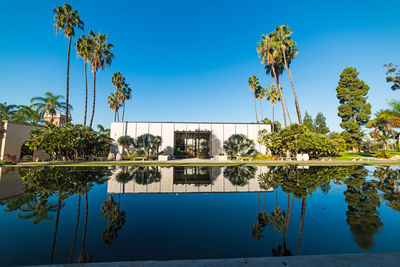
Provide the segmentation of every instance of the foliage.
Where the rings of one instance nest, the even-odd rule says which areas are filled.
[[[0,160],[0,165],[16,165],[16,162],[15,161],[5,160]]]
[[[265,155],[259,153],[253,157],[253,160],[277,160],[277,157],[272,155],[265,154]]]
[[[155,136],[151,134],[144,134],[140,136],[138,136],[135,141],[134,139],[133,145],[131,151],[135,153],[143,153],[146,158],[147,159],[148,159],[152,156],[156,155],[159,151],[159,147],[161,146],[162,140],[161,136]]]
[[[377,158],[381,158],[386,159],[390,158],[391,156],[390,152],[386,151],[382,151],[375,153],[375,157]]]
[[[391,88],[392,90],[396,90],[400,89],[400,73],[399,66],[392,63],[387,63],[389,64],[385,64],[384,67],[387,68],[386,77],[386,82],[390,83],[392,84]]]
[[[31,100],[32,105],[30,106],[38,111],[42,119],[43,117],[44,119],[44,115],[47,114],[51,116],[51,121],[53,121],[53,117],[58,113],[56,112],[62,112],[66,110],[66,103],[60,101],[65,98],[61,95],[54,95],[54,94],[50,92],[46,92],[43,97],[35,97],[31,99]],[[72,106],[69,105],[69,110],[72,110]]]
[[[344,69],[340,76],[340,80],[336,89],[337,93],[337,98],[339,99],[338,116],[342,118],[342,123],[339,125],[345,130],[341,133],[346,142],[348,149],[359,148],[363,134],[360,128],[368,122],[371,112],[371,105],[367,101],[367,96],[369,89],[368,85],[357,77],[359,73],[357,72],[356,68],[349,67]]]
[[[161,179],[161,173],[158,166],[135,166],[130,169],[130,171],[131,175],[135,181],[137,183],[143,185],[148,185],[155,182],[159,182]]]
[[[119,204],[115,202],[112,194],[103,204],[101,207],[101,214],[103,218],[107,220],[107,225],[106,229],[102,232],[102,237],[104,241],[107,245],[111,245],[118,234],[118,232],[126,222],[126,213],[120,210]]]
[[[315,126],[314,130],[316,133],[323,134],[327,134],[330,132],[329,128],[328,128],[326,123],[326,119],[322,112],[318,112],[316,116],[314,124]]]
[[[303,125],[307,127],[310,131],[314,131],[315,126],[314,123],[314,122],[310,114],[306,111],[303,119]]]
[[[280,131],[282,127],[280,122],[278,121],[274,121],[272,124],[272,121],[267,118],[265,118],[262,122],[266,124],[271,124],[272,131],[277,132],[279,132]]]
[[[133,138],[127,135],[119,137],[117,141],[119,145],[120,145],[124,148],[128,155],[130,154],[129,151],[129,147],[134,144],[134,142]]]
[[[90,156],[96,156],[100,157],[108,155],[111,139],[106,133],[99,133],[86,126],[78,124],[78,125],[67,124],[63,127],[57,127],[51,124],[46,124],[45,127],[31,131],[30,137],[27,141],[26,144],[31,151],[41,150],[49,154],[52,159],[64,160],[76,160],[80,157],[88,158]]]
[[[248,184],[248,180],[255,178],[256,168],[252,166],[229,166],[224,169],[223,176],[228,179],[233,184],[231,185],[243,186]]]
[[[332,156],[336,155],[341,151],[345,149],[344,140],[340,135],[335,134],[328,136],[309,131],[309,130],[305,125],[291,124],[290,126],[276,133],[270,133],[264,130],[259,132],[258,141],[269,149],[273,155],[278,155],[282,156],[284,151],[289,151],[294,156],[299,153],[308,153],[311,158],[317,158],[323,156]]]
[[[241,134],[234,134],[226,141],[224,143],[223,147],[226,152],[229,156],[233,158],[237,158],[239,156],[253,156],[257,153],[255,149],[254,141],[246,137],[245,135]]]

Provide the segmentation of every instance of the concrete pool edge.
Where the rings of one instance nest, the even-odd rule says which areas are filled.
[[[110,266],[112,267],[117,266],[121,267],[126,266],[139,267],[169,267],[176,266],[180,267],[187,266],[209,267],[236,266],[298,266],[302,267],[325,266],[351,266],[355,267],[362,266],[400,266],[400,252],[389,252],[387,253],[373,253],[343,254],[308,255],[304,256],[272,257],[248,258],[213,259],[193,260],[150,261],[137,261],[115,262],[110,262],[79,264],[57,264],[51,266],[68,266],[72,267],[85,266]]]

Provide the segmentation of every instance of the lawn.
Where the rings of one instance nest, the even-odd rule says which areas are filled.
[[[376,153],[360,152],[340,152],[338,156],[333,159],[336,160],[351,160],[354,158],[364,157],[373,158],[375,154]],[[398,153],[400,154],[399,152],[392,152],[394,153]]]

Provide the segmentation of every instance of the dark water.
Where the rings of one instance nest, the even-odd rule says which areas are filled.
[[[310,167],[282,166],[273,168],[261,167],[102,167],[1,168],[0,185],[0,237],[1,265],[47,264],[52,263],[87,262],[221,258],[368,252],[389,252],[400,251],[400,216],[400,196],[398,183],[400,175],[398,167],[370,167],[359,166],[337,167]]]

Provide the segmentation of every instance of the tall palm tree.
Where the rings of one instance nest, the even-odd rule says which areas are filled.
[[[103,69],[108,65],[111,65],[114,56],[111,50],[115,47],[111,44],[107,44],[107,35],[99,33],[97,34],[90,30],[89,35],[93,42],[92,47],[91,64],[93,75],[93,101],[92,112],[89,127],[92,127],[93,120],[95,111],[96,83],[96,74],[98,70]]]
[[[298,51],[296,48],[296,44],[290,36],[294,32],[287,25],[284,25],[276,27],[276,32],[275,36],[277,44],[283,56],[283,60],[285,68],[288,74],[291,85],[293,92],[298,120],[299,123],[302,124],[302,120],[300,108],[298,102],[297,96],[294,88],[290,66],[292,59],[296,58]]]
[[[256,106],[256,91],[259,86],[259,82],[258,78],[254,75],[249,78],[248,83],[251,90],[253,90],[254,100],[255,109],[256,121],[258,123],[257,111]]]
[[[276,42],[274,42],[274,35],[275,34],[271,33],[267,36],[262,34],[262,39],[258,43],[257,51],[261,59],[261,63],[266,65],[267,73],[271,73],[271,74],[275,79],[278,90],[280,96],[285,127],[287,127],[287,124],[285,110],[285,104],[282,92],[280,87],[279,78],[280,71],[283,71],[282,64],[282,57],[280,51],[276,47]]]
[[[84,65],[85,85],[85,106],[84,121],[84,125],[86,125],[87,115],[87,110],[88,94],[87,73],[87,63],[90,61],[92,53],[92,39],[88,36],[82,35],[76,42],[76,49],[79,57],[81,57],[84,61]]]
[[[78,15],[79,11],[73,10],[70,4],[64,2],[64,6],[56,6],[53,11],[54,15],[56,33],[57,31],[63,32],[65,36],[69,39],[68,47],[67,64],[67,75],[66,98],[66,122],[70,121],[69,120],[69,77],[70,55],[70,51],[72,38],[75,34],[75,27],[82,30],[84,29],[84,24],[81,20]]]
[[[119,100],[123,107],[122,120],[123,122],[124,120],[125,108],[125,104],[126,100],[130,100],[132,98],[131,89],[127,83],[125,83],[120,91],[119,97],[120,96]]]
[[[262,99],[264,96],[264,88],[262,86],[258,86],[256,90],[256,96],[258,99],[260,103],[261,119],[261,121],[263,121],[263,117],[262,104]]]
[[[8,105],[5,101],[4,103],[0,103],[0,118],[3,120],[12,120],[13,117],[16,111],[16,105]]]
[[[60,101],[65,98],[61,95],[55,95],[50,92],[46,92],[43,97],[35,97],[31,99],[31,104],[32,102],[31,108],[33,108],[37,110],[42,118],[43,118],[46,113],[50,115],[51,117],[51,121],[55,120],[54,119],[54,115],[58,112],[60,112],[66,110],[66,103]],[[72,110],[72,106],[70,104],[69,106],[69,110]]]
[[[117,121],[117,114],[118,116],[118,122],[119,120],[119,116],[118,112],[120,105],[121,107],[119,100],[118,92],[113,93],[112,91],[109,96],[107,98],[107,103],[108,103],[110,108],[114,111],[114,121]]]
[[[268,87],[268,88],[265,92],[265,96],[268,102],[269,101],[272,105],[273,109],[272,110],[272,130],[274,133],[274,108],[278,101],[280,101],[279,93],[278,93],[274,83],[271,83]]]

